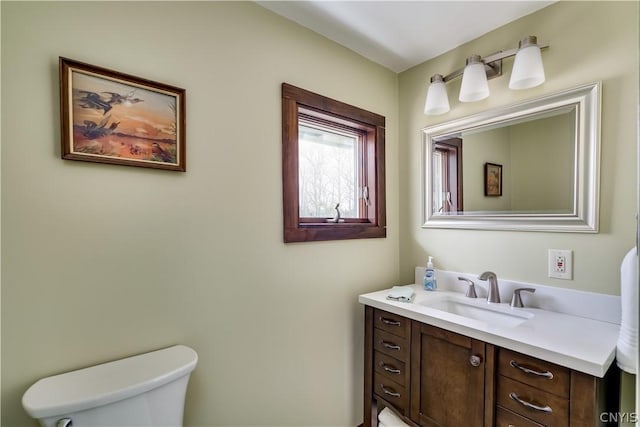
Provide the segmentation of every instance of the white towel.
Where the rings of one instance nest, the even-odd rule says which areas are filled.
[[[405,286],[393,286],[388,294],[387,299],[403,302],[411,302],[414,296],[414,291],[411,285],[407,285]]]
[[[638,262],[638,255],[637,248],[633,248],[624,258],[621,265],[621,322],[616,354],[617,365],[623,370],[632,374],[637,374],[638,354],[638,289],[639,285]]]
[[[393,411],[388,408],[384,408],[378,416],[379,426],[381,425],[385,427],[409,427],[409,425],[402,421],[402,419],[396,415]]]

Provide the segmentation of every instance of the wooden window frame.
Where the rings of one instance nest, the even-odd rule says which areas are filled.
[[[282,134],[284,243],[386,237],[385,159],[385,117],[288,84],[282,83]],[[360,178],[368,190],[368,204],[359,194],[360,218],[346,218],[343,222],[337,223],[327,222],[327,218],[300,218],[299,213],[299,173],[298,150],[298,128],[300,115],[305,119],[319,121],[334,127],[344,126],[358,130],[363,150],[359,150],[359,170]]]
[[[451,139],[440,141],[434,143],[434,151],[441,151],[446,157],[446,174],[443,178],[452,195],[453,209],[445,209],[445,212],[460,212],[464,210],[463,205],[463,180],[462,157],[462,139],[458,138],[451,138]]]

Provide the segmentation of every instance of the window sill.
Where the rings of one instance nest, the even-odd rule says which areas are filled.
[[[386,238],[386,227],[367,223],[326,223],[319,223],[309,223],[299,224],[298,227],[288,228],[284,229],[284,239],[285,243],[331,240],[340,240],[370,238]]]

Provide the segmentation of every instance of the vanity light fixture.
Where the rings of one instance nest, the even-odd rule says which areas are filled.
[[[473,55],[466,59],[466,65],[464,69],[459,96],[459,101],[464,102],[475,102],[487,98],[489,95],[489,90],[487,76],[482,58],[478,55]]]
[[[545,80],[545,75],[540,48],[537,44],[537,40],[535,36],[529,36],[519,42],[519,48],[516,54],[509,84],[509,88],[513,90],[528,89],[542,84]]]
[[[425,114],[432,115],[437,115],[445,113],[449,111],[450,107],[443,76],[440,74],[436,74],[431,77],[424,109]]]
[[[451,111],[445,85],[444,84],[462,75],[462,80],[459,97],[459,102],[474,102],[487,98],[489,94],[488,79],[502,75],[502,59],[515,56],[515,59],[509,84],[509,88],[515,90],[532,88],[541,84],[546,80],[540,50],[549,47],[549,44],[538,45],[536,36],[529,36],[519,41],[519,47],[507,51],[494,53],[483,58],[478,55],[472,55],[467,58],[465,67],[454,71],[443,77],[440,73],[431,77],[426,99],[424,113],[428,115],[438,115]]]

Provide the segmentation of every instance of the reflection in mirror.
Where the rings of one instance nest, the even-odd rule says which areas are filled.
[[[599,84],[595,83],[507,108],[487,112],[424,129],[425,147],[425,227],[597,232],[597,220],[599,133]],[[495,174],[487,174],[487,166],[492,170]]]
[[[463,157],[462,152],[462,138],[448,138],[441,141],[435,141],[433,145],[433,165],[434,171],[433,175],[434,183],[434,214],[446,214],[463,210],[463,188],[462,177],[463,173],[462,164]]]
[[[572,106],[553,112],[547,117],[529,117],[509,123],[461,132],[459,138],[449,138],[433,143],[434,214],[448,214],[452,212],[503,212],[536,213],[540,212],[571,213],[574,207],[575,141],[576,107]],[[487,196],[484,190],[484,168],[487,163],[502,165],[501,184],[502,194],[498,197]],[[463,180],[458,185],[455,174],[450,178],[451,170],[461,162],[464,166],[461,173]],[[454,149],[446,149],[450,144],[456,144]]]

